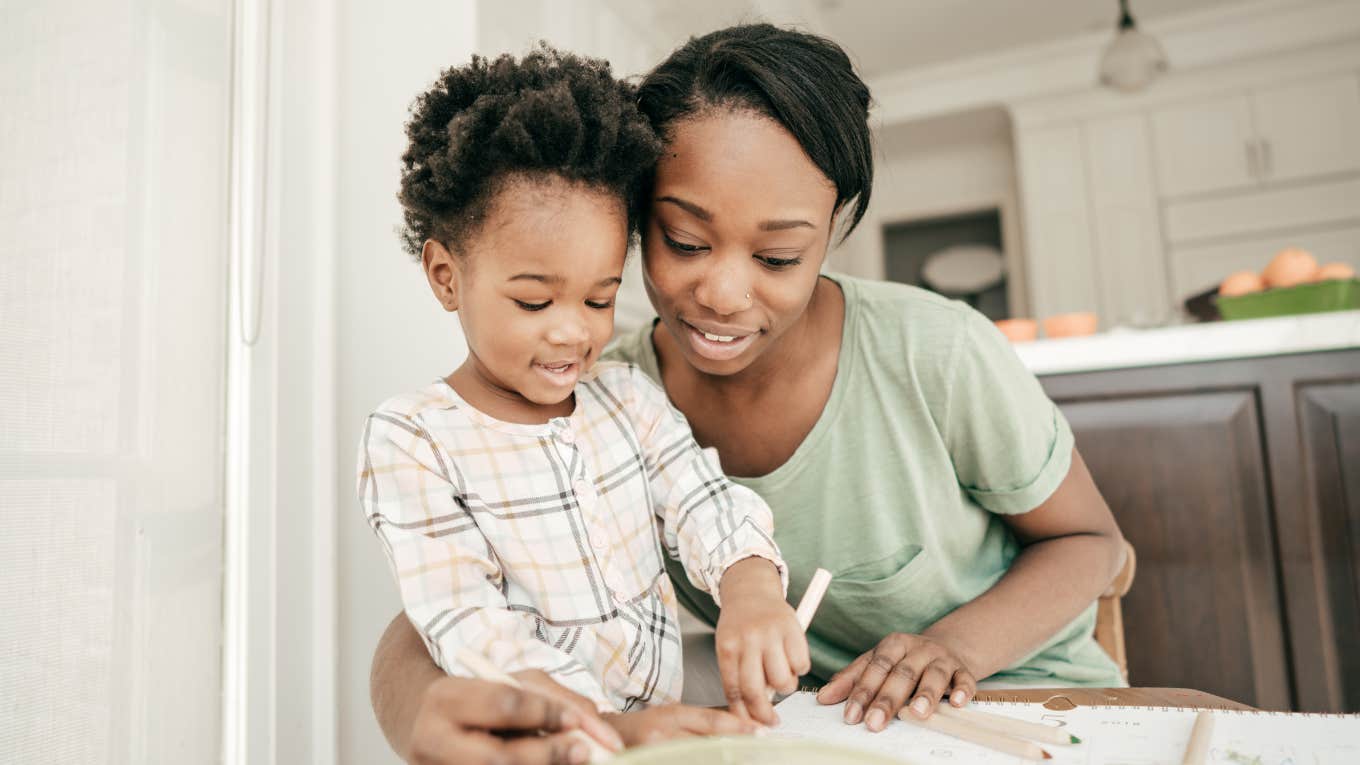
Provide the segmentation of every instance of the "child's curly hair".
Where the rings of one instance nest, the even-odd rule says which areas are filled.
[[[607,61],[560,52],[544,43],[518,61],[506,53],[493,60],[475,55],[470,64],[445,70],[432,88],[416,99],[406,128],[410,143],[404,155],[399,198],[404,208],[404,248],[418,258],[426,239],[456,244],[478,230],[496,193],[508,178],[535,175],[556,176],[616,195],[626,204],[630,237],[637,229],[640,186],[659,155],[662,146],[648,120],[637,111],[635,86],[615,79]]]

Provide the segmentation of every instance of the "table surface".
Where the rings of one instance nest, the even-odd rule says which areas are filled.
[[[978,701],[995,701],[1041,703],[1047,708],[1055,710],[1071,709],[1077,706],[1133,706],[1188,707],[1216,709],[1249,710],[1253,707],[1205,692],[1179,688],[1043,688],[1033,689],[981,690],[975,696]]]

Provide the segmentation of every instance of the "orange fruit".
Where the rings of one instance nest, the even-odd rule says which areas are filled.
[[[1354,268],[1347,263],[1337,262],[1326,264],[1320,267],[1315,275],[1314,281],[1342,280],[1356,278],[1356,272]]]
[[[1316,260],[1310,252],[1297,248],[1286,248],[1277,253],[1261,274],[1266,286],[1273,288],[1293,286],[1311,281],[1319,269]]]
[[[1227,297],[1236,296],[1264,290],[1264,282],[1260,275],[1250,271],[1243,271],[1232,274],[1223,280],[1219,288],[1218,295]]]

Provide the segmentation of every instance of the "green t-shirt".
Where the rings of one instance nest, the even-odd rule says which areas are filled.
[[[826,567],[835,577],[808,631],[814,676],[823,681],[891,632],[917,633],[990,588],[1010,566],[1020,546],[998,515],[1027,512],[1048,498],[1068,473],[1074,438],[1066,421],[993,324],[968,306],[910,286],[835,276],[845,296],[845,321],[837,374],[827,405],[810,433],[787,462],[765,476],[732,479],[758,492],[774,510],[776,540],[789,567],[789,598],[796,603],[816,567]],[[992,678],[1019,684],[1123,686],[1118,668],[1093,639],[1095,603],[1037,651]],[[650,325],[620,339],[605,357],[634,363],[656,381],[661,382]],[[709,596],[694,589],[677,565],[669,568],[681,601],[699,617],[716,624],[718,610]]]

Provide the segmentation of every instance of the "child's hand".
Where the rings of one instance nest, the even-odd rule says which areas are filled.
[[[794,609],[783,600],[778,572],[772,563],[762,558],[753,557],[740,561],[727,569],[720,584],[723,605],[717,625],[715,644],[720,673],[730,711],[744,720],[753,719],[769,726],[778,722],[770,701],[770,689],[785,693],[796,691],[798,677],[811,669],[806,638],[796,618]]]
[[[603,720],[612,726],[627,747],[639,746],[669,739],[697,736],[746,735],[754,733],[757,726],[719,709],[713,709],[677,704],[668,704],[648,708],[641,711],[606,715]]]

